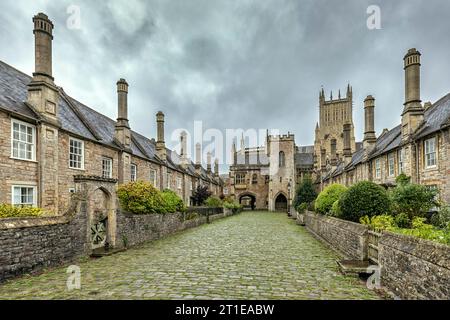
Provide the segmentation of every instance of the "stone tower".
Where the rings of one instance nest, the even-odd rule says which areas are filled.
[[[333,98],[333,93],[331,93],[330,100],[326,100],[325,94],[323,88],[319,94],[319,122],[316,127],[315,136],[314,156],[316,160],[315,165],[316,171],[323,167],[328,163],[333,164],[339,159],[342,159],[344,154],[344,136],[343,128],[346,124],[350,125],[350,147],[352,153],[356,151],[356,145],[354,133],[353,114],[353,96],[352,87],[348,84],[346,94],[342,97],[340,90],[337,98]]]

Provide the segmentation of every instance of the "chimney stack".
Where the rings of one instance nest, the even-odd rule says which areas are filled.
[[[330,145],[331,143],[331,166],[333,166],[333,167],[337,166],[337,143],[336,139],[332,139]]]
[[[211,152],[208,152],[207,155],[207,171],[209,175],[212,171],[212,165],[211,161],[212,159]]]
[[[414,48],[407,51],[409,52],[404,56],[405,84],[405,99],[404,108],[402,116],[402,135],[404,140],[408,139],[411,134],[418,128],[424,117],[424,109],[421,103],[420,90],[420,79],[421,53]]]
[[[124,147],[128,149],[131,148],[131,135],[128,118],[128,84],[124,79],[120,79],[117,83],[118,105],[118,116],[117,121],[115,127],[115,137],[118,142]]]
[[[181,159],[181,165],[186,168],[189,163],[187,155],[187,135],[186,131],[182,131],[180,135],[180,141],[181,149],[180,153]]]
[[[363,144],[364,149],[369,152],[371,151],[375,144],[377,139],[376,138],[374,126],[374,121],[375,113],[374,115],[375,107],[375,98],[370,95],[364,100],[365,122],[365,128]]]
[[[200,174],[201,172],[202,159],[201,158],[201,145],[202,144],[198,143],[196,145],[196,152],[195,167],[197,174]]]
[[[167,157],[166,150],[164,136],[164,126],[165,118],[164,114],[160,111],[156,114],[157,124],[157,136],[156,149],[158,157],[165,162]]]
[[[214,175],[216,178],[219,177],[219,160],[217,159],[215,159],[214,170]]]
[[[55,86],[52,71],[52,52],[53,30],[54,26],[51,20],[44,13],[40,13],[33,17],[34,29],[33,31],[35,40],[35,69],[32,80],[28,85],[28,91],[27,102],[32,106],[46,119],[56,123],[57,121],[59,94],[59,89]]]
[[[344,160],[346,165],[350,163],[352,159],[351,140],[351,124],[348,123],[343,125],[343,145],[344,143],[343,152]]]

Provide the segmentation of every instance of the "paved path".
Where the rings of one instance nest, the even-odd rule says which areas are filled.
[[[79,263],[81,270],[81,290],[70,291],[66,289],[67,276],[65,267],[50,271],[38,276],[27,276],[0,286],[0,299],[168,299],[371,299],[375,299],[379,297],[367,288],[360,280],[342,275],[338,272],[335,261],[337,256],[315,239],[302,227],[298,226],[283,214],[262,212],[251,212],[216,221],[212,224],[193,229],[108,257]]]

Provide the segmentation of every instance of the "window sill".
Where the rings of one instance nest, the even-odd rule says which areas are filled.
[[[70,170],[83,171],[87,171],[83,168],[77,168],[69,167]]]
[[[33,163],[38,163],[38,161],[34,160],[24,159],[12,157],[10,157],[10,159],[18,161],[21,161]]]

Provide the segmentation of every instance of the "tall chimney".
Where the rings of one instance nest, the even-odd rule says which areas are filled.
[[[180,141],[181,149],[180,153],[181,159],[181,165],[186,168],[189,163],[187,155],[187,135],[186,131],[182,131],[180,135]]]
[[[403,139],[407,139],[418,127],[422,121],[424,116],[424,109],[421,103],[420,90],[420,79],[421,53],[414,48],[407,51],[409,52],[404,56],[405,84],[405,99],[404,108],[402,116],[402,131]]]
[[[351,124],[348,123],[343,125],[343,152],[344,160],[346,164],[350,163],[352,159],[351,140]]]
[[[209,175],[212,171],[211,172],[212,168],[212,165],[211,160],[212,162],[212,157],[211,152],[208,152],[207,155],[207,171]]]
[[[219,177],[219,160],[217,159],[215,159],[214,166],[214,175],[215,177]]]
[[[333,166],[333,167],[337,165],[337,143],[336,139],[332,139],[330,143],[331,153],[331,166]]]
[[[370,95],[364,100],[365,122],[365,128],[363,144],[364,149],[370,152],[374,146],[376,142],[376,138],[374,125],[375,109],[375,98]]]
[[[157,124],[157,136],[156,149],[158,157],[162,160],[165,161],[167,156],[166,151],[164,136],[164,118],[165,118],[164,114],[160,111],[156,114]]]
[[[236,147],[236,143],[233,141],[231,153],[231,161],[232,161],[231,165],[236,165],[237,163],[237,158]]]
[[[131,135],[128,118],[128,88],[128,84],[125,79],[120,79],[117,83],[118,105],[118,116],[117,121],[115,127],[115,138],[123,147],[127,148],[131,148]]]
[[[196,152],[195,167],[197,174],[200,174],[201,170],[202,161],[201,156],[201,145],[202,144],[198,143],[196,145]]]
[[[59,95],[59,90],[54,84],[54,79],[52,75],[52,45],[53,35],[52,35],[54,26],[51,20],[44,13],[40,13],[33,17],[34,29],[33,31],[35,40],[35,69],[32,80],[28,86],[28,91],[27,102],[31,105],[45,118],[54,122],[58,121],[57,120]]]

